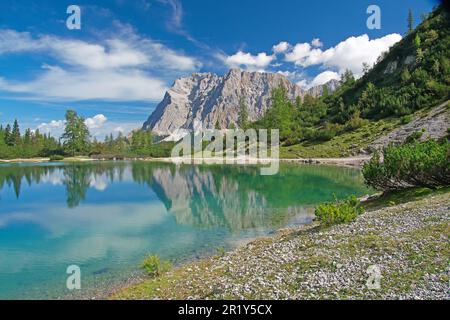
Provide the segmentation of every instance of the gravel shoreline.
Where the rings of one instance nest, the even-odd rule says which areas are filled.
[[[371,156],[367,155],[363,155],[359,156],[338,158],[285,158],[277,159],[281,163],[313,164],[320,164],[340,166],[351,167],[362,167],[364,163],[370,160]],[[122,158],[117,160],[97,158],[99,159],[84,157],[68,157],[63,160],[55,162],[62,163],[85,162],[119,161],[140,161],[155,162],[174,163],[178,163],[182,160],[174,158]],[[50,162],[50,158],[31,158],[27,159],[0,159],[0,164],[17,164],[26,163],[37,164]],[[225,164],[223,160],[219,160],[212,158],[193,158],[191,162],[194,164]],[[252,159],[251,163],[265,164],[274,160],[270,159]],[[237,164],[237,162],[230,164],[232,165]],[[248,162],[250,162],[249,158]]]
[[[449,299],[450,219],[450,192],[428,196],[423,199],[367,212],[352,223],[323,228],[315,224],[302,228],[281,230],[275,237],[259,239],[219,257],[214,257],[182,266],[156,279],[148,279],[139,284],[119,291],[109,298],[116,299],[445,299]],[[369,289],[366,284],[373,271],[368,273],[368,267],[380,269],[380,289]]]

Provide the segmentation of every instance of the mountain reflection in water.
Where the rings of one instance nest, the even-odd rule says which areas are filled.
[[[175,216],[177,223],[205,227],[221,226],[236,230],[272,225],[276,226],[285,223],[290,217],[301,215],[307,217],[312,215],[313,205],[331,198],[334,193],[339,199],[361,189],[361,178],[358,170],[347,168],[338,168],[327,166],[313,166],[281,165],[279,174],[272,176],[260,176],[258,166],[190,165],[177,166],[172,163],[138,162],[112,162],[36,165],[10,165],[0,167],[0,190],[11,187],[18,199],[21,195],[23,184],[30,186],[27,192],[32,192],[32,185],[47,184],[65,187],[67,208],[75,208],[85,201],[89,189],[106,192],[109,186],[117,182],[132,182],[146,185],[153,190],[168,211]]]

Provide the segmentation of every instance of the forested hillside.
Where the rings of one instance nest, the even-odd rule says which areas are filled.
[[[411,31],[398,43],[380,57],[374,66],[365,66],[365,74],[357,80],[349,70],[342,75],[340,88],[332,94],[325,93],[321,98],[307,97],[303,100],[289,101],[283,88],[276,89],[272,94],[272,105],[263,118],[249,126],[249,127],[280,129],[280,138],[284,147],[282,154],[288,157],[318,156],[323,157],[350,155],[360,152],[374,139],[400,125],[412,121],[418,112],[424,113],[427,108],[433,107],[450,98],[450,23],[449,14],[440,6],[423,19],[416,29]]]

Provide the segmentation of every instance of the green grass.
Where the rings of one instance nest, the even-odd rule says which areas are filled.
[[[433,195],[437,195],[446,193],[450,192],[450,187],[444,187],[435,190],[427,188],[412,188],[404,190],[382,194],[372,199],[363,202],[363,207],[367,210],[376,210],[381,208],[386,207],[392,206],[409,202],[419,200],[428,196]]]
[[[400,124],[400,120],[391,118],[374,122],[370,122],[358,129],[351,132],[347,132],[335,137],[329,141],[319,143],[305,142],[296,145],[280,147],[280,158],[286,159],[301,158],[330,158],[351,156],[359,153],[361,149],[365,148],[372,142],[382,135],[390,132]]]

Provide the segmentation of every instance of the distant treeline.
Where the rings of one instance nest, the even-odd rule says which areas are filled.
[[[57,139],[49,134],[42,134],[37,128],[36,130],[26,129],[22,135],[17,119],[14,121],[13,125],[7,124],[5,128],[0,126],[0,159],[43,157],[51,157],[56,155],[67,156],[89,156],[100,155],[115,157],[140,157],[144,156],[155,157],[165,157],[170,155],[173,143],[165,142],[155,144],[151,132],[139,130],[134,131],[129,137],[125,137],[121,132],[115,137],[112,134],[105,137],[104,141],[99,141],[95,138],[91,139],[91,135],[84,121],[85,119],[72,110],[68,110],[65,117],[66,121],[64,132],[61,137]]]
[[[45,157],[61,153],[62,151],[62,146],[56,139],[47,134],[41,134],[39,130],[32,131],[31,129],[26,129],[23,135],[21,134],[18,121],[15,120],[12,127],[8,123],[6,127],[0,126],[0,158],[8,159],[9,158],[16,158]]]

